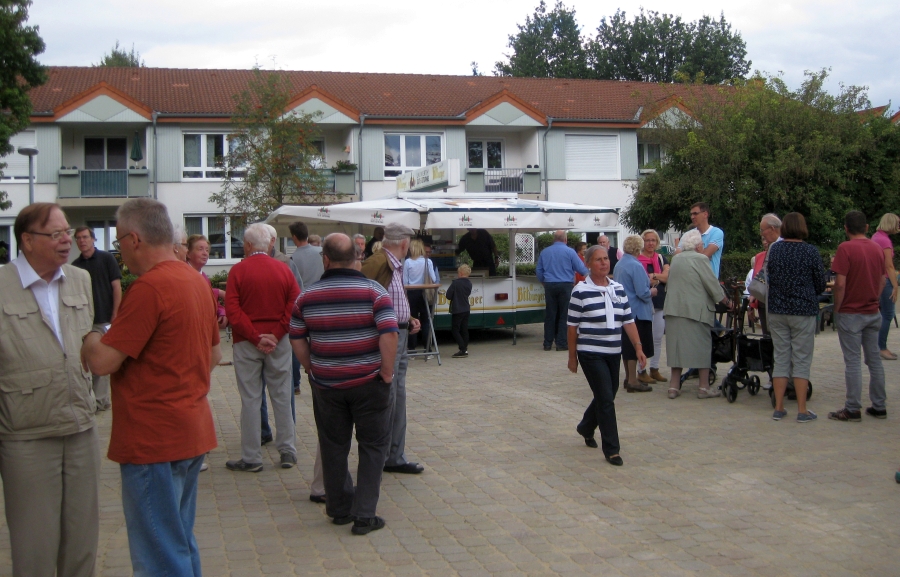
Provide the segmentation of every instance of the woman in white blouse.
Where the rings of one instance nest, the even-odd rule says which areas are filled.
[[[434,284],[439,282],[437,272],[432,261],[425,256],[425,249],[422,240],[416,238],[410,242],[409,256],[405,261],[403,269],[403,281],[405,286],[413,285]],[[421,336],[424,346],[427,342],[427,337],[430,333],[430,320],[426,306],[425,291],[421,289],[412,289],[407,291],[407,296],[409,301],[411,318],[417,318],[421,323],[422,327],[420,332],[415,335],[410,335],[408,341],[408,350],[415,351],[417,344],[417,337]]]

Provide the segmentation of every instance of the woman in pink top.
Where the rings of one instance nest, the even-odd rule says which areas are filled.
[[[898,285],[897,272],[894,266],[894,253],[893,244],[889,236],[900,231],[900,217],[892,213],[886,213],[881,219],[876,231],[871,240],[878,244],[885,254],[886,281],[880,300],[880,310],[882,317],[882,323],[878,339],[880,354],[883,360],[896,360],[898,356],[887,349],[887,341],[890,325],[895,316],[895,306],[898,296]]]
[[[210,244],[204,235],[194,234],[187,239],[187,261],[190,266],[199,272],[211,286],[211,282],[208,276],[201,271],[208,261],[210,250]],[[225,297],[225,291],[217,288],[212,288],[213,294],[216,300],[217,306],[217,315],[219,326],[223,329],[227,327],[228,323],[224,307],[221,303]]]

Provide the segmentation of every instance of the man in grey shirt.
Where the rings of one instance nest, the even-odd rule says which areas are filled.
[[[307,225],[301,222],[294,222],[289,225],[289,230],[296,248],[291,257],[291,269],[301,280],[300,286],[301,292],[319,280],[324,272],[324,265],[322,257],[322,248],[308,244],[309,233]],[[325,504],[325,490],[320,448],[317,443],[317,451],[314,469],[314,478],[310,486],[310,500],[321,504]],[[298,394],[301,376],[301,365],[294,354],[293,374],[294,380],[295,394]]]

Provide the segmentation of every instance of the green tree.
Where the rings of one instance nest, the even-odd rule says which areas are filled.
[[[681,103],[691,114],[663,114],[642,130],[645,140],[663,144],[666,159],[659,169],[639,181],[632,202],[623,215],[623,222],[634,231],[648,228],[685,230],[690,227],[688,206],[702,200],[710,205],[712,222],[725,230],[727,250],[750,250],[759,247],[758,219],[767,212],[782,214],[796,210],[806,216],[811,242],[830,248],[843,239],[842,218],[848,209],[862,209],[873,221],[900,202],[900,127],[892,126],[889,119],[859,112],[870,107],[864,88],[842,86],[838,95],[830,95],[823,87],[829,71],[809,73],[798,90],[790,90],[780,77],[756,77],[732,86],[690,88]]]
[[[736,78],[743,78],[750,70],[751,62],[746,60],[746,46],[739,33],[733,32],[722,14],[717,22],[707,15],[695,22],[684,22],[679,16],[642,10],[629,21],[625,12],[618,9],[610,19],[602,18],[595,38],[587,42],[587,54],[594,77],[601,79],[670,83],[681,78],[697,79],[709,84],[716,84]]]
[[[322,140],[314,115],[291,112],[287,108],[293,95],[289,79],[279,72],[266,72],[256,68],[247,89],[235,96],[236,106],[232,121],[234,133],[229,136],[229,151],[224,158],[216,160],[222,165],[225,176],[221,189],[210,196],[210,200],[226,213],[246,223],[264,219],[269,213],[285,204],[301,204],[325,201],[326,178],[315,166],[322,153],[316,144]]]
[[[36,61],[36,56],[44,51],[45,45],[39,34],[38,26],[25,26],[28,16],[28,9],[31,4],[31,0],[0,0],[0,87],[0,155],[14,154],[10,146],[10,138],[29,125],[32,108],[29,92],[31,88],[42,85],[46,82],[46,69]],[[6,210],[12,206],[5,192],[0,191],[0,210]],[[2,176],[6,163],[0,163],[0,176]]]
[[[141,59],[140,53],[137,52],[133,44],[130,53],[121,47],[117,39],[115,45],[111,50],[109,54],[104,54],[99,63],[93,65],[97,67],[144,67],[145,63]]]
[[[510,62],[496,62],[494,74],[500,76],[576,78],[589,78],[587,60],[574,10],[568,10],[561,1],[557,1],[554,8],[548,12],[545,2],[541,0],[533,15],[526,17],[525,25],[517,25],[519,32],[508,37],[512,54],[505,55]]]

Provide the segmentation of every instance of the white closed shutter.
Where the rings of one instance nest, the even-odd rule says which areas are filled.
[[[29,175],[28,166],[28,157],[18,153],[17,149],[22,146],[34,147],[36,143],[35,130],[27,130],[16,134],[10,139],[10,143],[12,150],[9,154],[0,158],[0,162],[6,163],[7,167],[3,169],[3,178],[8,179],[14,178],[27,179]]]
[[[576,135],[566,134],[565,139],[565,156],[566,180],[620,180],[619,144],[617,135]]]

